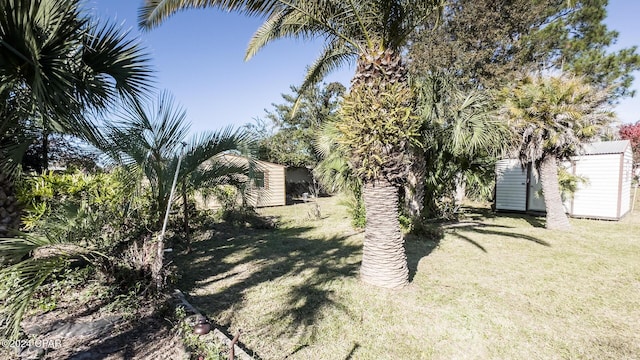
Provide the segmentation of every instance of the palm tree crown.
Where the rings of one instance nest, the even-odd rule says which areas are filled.
[[[175,104],[169,93],[165,91],[160,94],[156,102],[146,106],[133,101],[120,115],[118,120],[107,126],[106,141],[102,149],[116,164],[127,166],[132,174],[142,175],[149,181],[159,224],[169,199],[170,189],[180,153],[184,153],[178,175],[178,180],[193,180],[195,188],[208,182],[212,184],[221,179],[236,173],[244,174],[248,170],[235,166],[229,166],[212,160],[208,166],[202,165],[216,155],[246,147],[249,140],[246,135],[229,127],[220,131],[200,134],[187,141],[189,125],[186,121],[186,111]]]
[[[504,89],[501,95],[504,100],[502,115],[510,123],[519,142],[516,151],[522,164],[533,162],[539,173],[544,196],[546,212],[546,227],[550,229],[569,229],[570,225],[561,199],[558,177],[558,163],[578,154],[586,142],[597,136],[600,132],[613,118],[613,114],[606,109],[608,95],[606,90],[596,90],[577,77],[556,77],[528,76],[512,88]]]
[[[0,83],[0,97],[8,104],[20,104],[27,114],[33,116],[34,112],[48,119],[52,128],[67,132],[79,132],[89,125],[82,117],[85,110],[105,110],[120,98],[137,98],[149,88],[151,71],[148,63],[149,59],[141,47],[124,32],[114,25],[99,25],[82,14],[79,0],[0,0]],[[1,106],[0,111],[10,110],[10,106]]]
[[[379,59],[380,55],[386,50],[397,51],[405,45],[409,35],[419,27],[427,24],[430,15],[440,13],[436,10],[444,5],[442,0],[419,1],[401,0],[352,1],[326,0],[289,1],[283,0],[246,0],[242,1],[198,0],[147,0],[140,12],[139,22],[141,27],[149,29],[158,25],[169,16],[181,9],[208,7],[239,12],[249,15],[262,15],[268,17],[250,40],[246,53],[245,59],[250,59],[262,48],[273,41],[284,38],[299,38],[304,39],[323,38],[325,46],[319,57],[309,68],[302,86],[302,90],[315,83],[337,68],[360,58],[366,63],[389,66],[389,60]]]
[[[579,153],[584,143],[598,134],[604,125],[609,123],[613,115],[607,109],[607,91],[598,91],[576,77],[555,77],[527,76],[517,86],[503,90],[504,105],[501,113],[511,125],[520,138],[518,155],[523,163],[538,162],[550,155],[559,160],[564,160]]]

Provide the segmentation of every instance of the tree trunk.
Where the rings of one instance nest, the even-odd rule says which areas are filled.
[[[367,283],[386,288],[400,288],[408,284],[408,271],[407,260],[404,247],[404,242],[398,219],[398,189],[385,180],[373,183],[368,183],[363,186],[363,195],[367,217],[360,278]]]
[[[460,206],[464,200],[466,195],[466,182],[464,176],[461,172],[458,172],[455,177],[455,183],[456,187],[455,189],[454,200],[456,208]]]
[[[182,191],[183,213],[183,226],[187,247],[186,252],[189,253],[191,252],[191,243],[189,231],[188,204],[186,177],[182,178]]]
[[[426,161],[423,153],[421,157],[417,155],[412,156],[412,164],[404,186],[404,204],[405,210],[411,218],[413,222],[420,221],[420,217],[424,206],[425,186],[426,166]]]
[[[42,149],[42,168],[41,172],[46,172],[48,171],[49,159],[49,140],[48,138],[49,134],[46,128],[43,130]]]
[[[566,230],[571,228],[562,200],[560,190],[558,176],[558,170],[557,159],[551,155],[542,159],[540,166],[540,176],[543,192],[546,210],[546,229]]]
[[[21,217],[21,209],[16,196],[12,177],[8,174],[0,173],[0,237],[10,236],[15,232],[19,230]]]

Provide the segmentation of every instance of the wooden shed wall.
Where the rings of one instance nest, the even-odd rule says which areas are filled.
[[[285,173],[286,167],[281,165],[262,161],[255,161],[255,171],[264,174],[264,187],[257,187],[253,181],[247,188],[246,195],[249,205],[256,207],[279,206],[286,205],[286,194],[285,183],[286,177]],[[197,194],[195,198],[197,208],[216,210],[220,208],[221,204],[213,197],[204,198],[201,194]],[[234,164],[248,164],[248,160],[240,156],[230,155],[223,155],[221,160]],[[238,197],[239,203],[242,199]]]
[[[264,187],[259,188],[254,186],[250,187],[247,194],[251,205],[258,207],[277,206],[281,206],[286,204],[286,193],[285,182],[286,178],[285,173],[285,167],[280,165],[263,162],[258,162],[257,167],[257,171],[264,173]]]

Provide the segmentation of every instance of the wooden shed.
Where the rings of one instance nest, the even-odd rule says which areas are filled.
[[[286,205],[285,176],[286,166],[263,161],[254,160],[253,174],[249,184],[246,188],[245,196],[250,206],[258,207],[281,206]],[[233,165],[248,166],[250,161],[242,156],[231,154],[227,154],[215,157],[215,161],[226,163]],[[196,202],[199,208],[210,209],[218,209],[220,206],[216,199],[210,197],[205,200],[202,196],[197,196]]]
[[[580,183],[577,190],[572,199],[566,199],[564,203],[566,211],[570,216],[577,217],[618,220],[629,212],[631,207],[632,156],[631,144],[627,139],[618,141],[599,142],[586,145],[584,154],[573,158],[563,165],[570,172],[586,179],[586,183]],[[511,159],[497,161],[496,170],[495,206],[497,211],[507,211],[545,213],[544,197],[540,193],[541,186],[537,172],[531,164],[522,168],[518,160]]]

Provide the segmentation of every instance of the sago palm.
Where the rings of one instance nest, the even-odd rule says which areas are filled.
[[[570,225],[562,201],[558,177],[558,163],[567,160],[580,153],[584,144],[598,135],[603,127],[608,125],[612,120],[614,115],[606,109],[608,96],[606,92],[595,89],[576,77],[559,77],[527,76],[515,86],[502,91],[504,103],[501,113],[509,122],[519,139],[517,154],[523,164],[532,162],[539,172],[543,191],[546,210],[546,228],[551,229],[569,229]]]
[[[154,103],[147,106],[136,102],[128,105],[119,115],[117,120],[107,125],[105,145],[101,149],[119,165],[129,166],[132,174],[136,173],[145,177],[149,184],[154,201],[154,205],[158,224],[162,219],[168,202],[170,190],[179,155],[184,152],[178,176],[179,183],[193,174],[195,186],[205,184],[240,169],[236,167],[231,168],[215,162],[203,168],[202,164],[219,154],[229,151],[241,149],[248,140],[243,133],[227,128],[220,131],[201,134],[188,139],[189,124],[186,119],[186,111],[175,104],[168,92],[162,92]],[[210,175],[199,174],[201,171]]]
[[[403,64],[402,51],[410,34],[429,23],[429,17],[440,12],[443,0],[418,1],[404,0],[229,0],[147,0],[140,13],[140,25],[149,29],[181,9],[207,7],[239,12],[250,15],[266,16],[266,20],[253,36],[247,49],[246,58],[250,58],[263,47],[273,41],[281,38],[324,39],[325,46],[319,57],[310,67],[302,85],[302,90],[321,79],[329,72],[350,61],[357,61],[357,67],[350,94],[346,96],[341,115],[342,121],[338,126],[343,135],[339,140],[349,154],[350,164],[364,183],[363,191],[367,215],[361,277],[365,282],[389,288],[402,287],[408,283],[408,271],[402,236],[398,220],[398,186],[403,178],[408,159],[404,156],[414,137],[417,119],[412,114],[413,95],[407,84],[406,69]]]
[[[127,167],[130,173],[139,175],[135,180],[142,184],[143,179],[149,185],[153,202],[152,213],[156,215],[155,226],[159,229],[169,202],[173,180],[179,161],[180,165],[177,176],[178,183],[186,187],[188,183],[195,188],[223,183],[234,175],[244,175],[249,171],[241,166],[231,165],[215,160],[215,156],[230,151],[245,148],[249,139],[241,132],[235,131],[230,127],[217,132],[212,132],[194,136],[191,140],[185,141],[190,126],[186,121],[186,112],[174,103],[173,98],[166,92],[162,92],[154,104],[146,106],[137,102],[132,102],[124,110],[117,121],[108,125],[102,150],[119,165]],[[162,264],[161,253],[164,245],[161,240],[157,243],[159,263],[153,267],[154,271],[160,271]],[[159,275],[154,273],[154,279]]]

